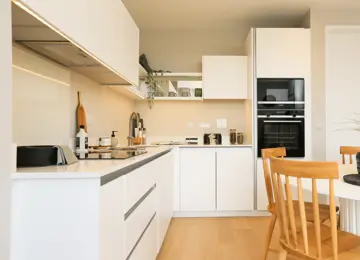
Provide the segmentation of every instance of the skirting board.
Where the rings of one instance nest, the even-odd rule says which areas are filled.
[[[267,211],[216,211],[202,212],[204,211],[196,212],[197,211],[191,212],[186,211],[188,212],[175,211],[173,215],[173,217],[177,218],[177,217],[181,218],[192,217],[258,217],[271,216],[271,214]]]

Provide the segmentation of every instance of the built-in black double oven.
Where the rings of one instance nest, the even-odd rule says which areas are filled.
[[[266,148],[285,147],[287,152],[287,157],[305,157],[305,84],[304,79],[298,78],[283,78],[273,79],[259,78],[257,81],[257,103],[258,129],[257,133],[258,137],[258,157],[261,157],[261,149]]]

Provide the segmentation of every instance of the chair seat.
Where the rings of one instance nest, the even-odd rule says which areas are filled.
[[[338,252],[339,260],[360,260],[360,237],[343,231],[337,231],[338,237]],[[321,227],[322,256],[322,259],[333,259],[332,246],[331,233],[331,229],[327,226],[322,224]],[[316,240],[315,229],[313,224],[308,224],[307,231],[308,229],[308,234],[309,256],[316,257],[317,253]],[[298,249],[300,252],[304,252],[303,239],[302,233],[298,231],[297,235],[298,245]],[[297,259],[307,259],[295,252],[289,252],[289,256],[293,256]]]
[[[319,212],[320,222],[324,222],[330,218],[330,209],[329,205],[319,204]],[[304,202],[305,206],[306,218],[308,222],[314,222],[313,205],[313,203],[309,202]],[[299,202],[295,200],[293,201],[295,217],[296,216],[300,216],[299,209]],[[268,212],[269,210],[272,214],[277,213],[276,204],[277,203],[275,203],[270,206],[269,205]],[[336,211],[340,210],[337,206]],[[287,203],[286,200],[285,203]]]

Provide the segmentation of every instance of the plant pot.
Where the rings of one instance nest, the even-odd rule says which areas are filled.
[[[202,89],[200,88],[195,88],[195,97],[202,97]]]

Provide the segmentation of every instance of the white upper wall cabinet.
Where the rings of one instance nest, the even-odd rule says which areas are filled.
[[[305,78],[309,76],[310,66],[309,62],[310,58],[310,30],[302,28],[256,28],[256,56],[257,78],[288,78],[295,77],[299,78],[301,77]]]
[[[203,56],[202,61],[203,99],[247,99],[247,82],[248,78],[247,71],[247,56]]]
[[[139,29],[124,5],[121,0],[94,0],[90,1],[86,0],[20,0],[24,5],[77,44],[100,60],[121,76],[131,84],[138,85],[139,71],[139,64],[138,60],[139,54]]]

